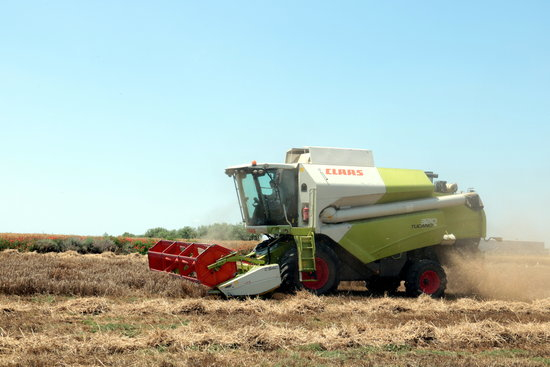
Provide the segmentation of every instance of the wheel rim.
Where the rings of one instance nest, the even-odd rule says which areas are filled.
[[[323,258],[316,257],[315,262],[316,272],[316,277],[313,276],[313,273],[302,273],[302,280],[317,279],[314,281],[308,281],[302,282],[303,286],[308,289],[317,290],[325,286],[329,279],[329,267],[327,262]]]
[[[435,271],[431,270],[427,270],[420,275],[419,282],[420,288],[423,293],[430,294],[434,294],[439,288],[441,284],[441,280],[439,276]]]

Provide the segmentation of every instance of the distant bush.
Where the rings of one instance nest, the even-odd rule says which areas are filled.
[[[115,242],[108,238],[102,238],[98,239],[94,239],[89,249],[90,253],[101,253],[109,251],[114,252],[118,251],[117,250],[117,245],[116,247]]]
[[[86,239],[82,239],[74,237],[70,237],[63,240],[62,241],[62,245],[66,251],[70,250],[71,251],[75,251],[80,253],[83,254],[89,253],[89,248],[90,248],[93,241],[91,238]]]
[[[132,252],[132,240],[130,240],[126,237],[116,237],[110,236],[109,239],[114,242],[115,246],[115,248],[114,252],[118,254],[127,254],[131,252]]]
[[[60,242],[50,239],[41,239],[36,241],[29,246],[29,251],[35,251],[39,253],[56,252],[60,252],[65,251],[65,247],[62,242]]]
[[[9,249],[13,248],[9,240],[5,239],[0,239],[0,251],[7,249]]]

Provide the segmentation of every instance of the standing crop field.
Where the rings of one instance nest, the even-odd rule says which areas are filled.
[[[478,264],[465,264],[449,271],[451,282],[447,298],[439,300],[423,297],[412,299],[401,296],[375,298],[359,283],[342,284],[337,295],[318,297],[304,291],[294,295],[275,294],[270,298],[228,300],[209,295],[201,287],[166,275],[148,271],[146,257],[140,254],[118,255],[111,253],[84,255],[73,252],[39,254],[7,250],[0,253],[0,366],[7,366],[303,366],[548,366],[550,362],[550,257],[495,257]]]

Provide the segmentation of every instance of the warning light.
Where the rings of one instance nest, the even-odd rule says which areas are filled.
[[[258,165],[257,164],[256,160],[254,160],[250,163],[254,166]]]

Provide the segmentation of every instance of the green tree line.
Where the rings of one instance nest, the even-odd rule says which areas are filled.
[[[247,232],[243,224],[216,223],[208,225],[203,225],[195,227],[186,226],[179,229],[174,229],[170,230],[162,227],[158,227],[149,229],[142,235],[136,235],[126,232],[121,236],[128,237],[144,237],[170,239],[196,239],[227,240],[258,240],[258,235]]]

